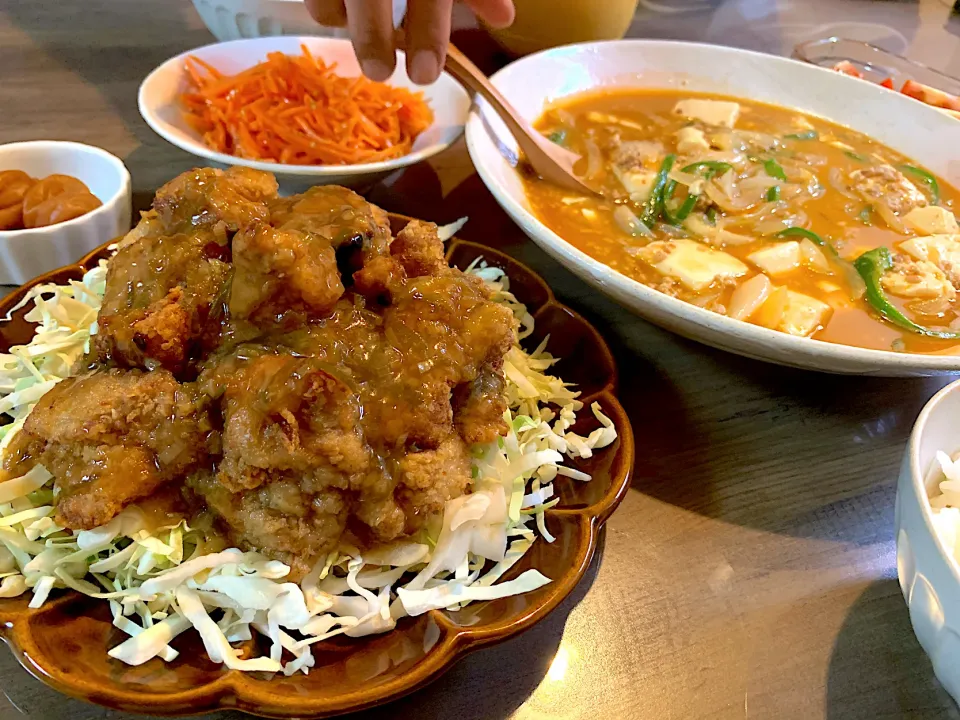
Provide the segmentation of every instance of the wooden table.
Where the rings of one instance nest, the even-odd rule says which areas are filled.
[[[621,368],[621,399],[630,414],[639,446],[633,489],[610,522],[602,557],[562,608],[524,636],[468,657],[435,684],[407,699],[357,717],[479,720],[551,718],[830,718],[960,718],[958,709],[938,685],[912,631],[896,578],[893,518],[896,474],[907,436],[920,407],[946,380],[896,380],[828,376],[775,367],[718,352],[652,327],[597,294],[543,254],[513,226],[476,177],[462,142],[444,154],[372,189],[368,196],[385,208],[443,222],[470,214],[463,236],[505,249],[541,272],[562,300],[585,314],[609,340]],[[190,4],[183,0],[0,0],[0,142],[44,138],[69,139],[100,145],[124,158],[131,171],[138,204],[145,205],[158,185],[196,162],[160,139],[141,121],[136,108],[136,87],[150,69],[177,52],[212,41]],[[813,0],[643,0],[632,35],[702,39],[787,54],[796,41],[834,32],[869,39],[960,74],[960,26],[943,0],[889,3]],[[60,696],[26,675],[6,651],[0,651],[0,720],[127,717]],[[489,69],[501,61],[479,33],[460,32],[456,41]]]

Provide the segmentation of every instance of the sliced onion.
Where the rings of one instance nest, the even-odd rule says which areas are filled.
[[[811,153],[795,153],[794,159],[803,163],[804,165],[809,166],[821,167],[827,164],[828,160],[827,157]]]
[[[763,220],[754,224],[754,230],[760,235],[772,235],[785,229],[792,226],[797,226],[792,217],[784,218],[772,218]]]
[[[689,237],[689,234],[682,228],[664,223],[657,223],[654,228],[657,232],[674,237],[681,238]]]
[[[586,136],[584,139],[584,144],[586,151],[587,166],[585,176],[588,180],[594,177],[602,170],[602,155],[599,147],[592,137]]]
[[[751,244],[757,241],[755,237],[737,233],[723,229],[720,229],[714,237],[716,241],[724,245],[734,245],[734,246]]]
[[[728,171],[714,178],[714,182],[731,200],[735,198],[736,194],[736,188],[734,184],[735,173]]]
[[[773,290],[773,284],[766,275],[760,273],[741,284],[732,294],[727,313],[731,317],[741,320],[748,320],[753,314],[767,299]]]
[[[751,146],[767,150],[774,148],[779,144],[779,139],[772,134],[754,131],[738,130],[737,134]]]
[[[827,258],[819,247],[808,238],[803,238],[800,242],[800,250],[803,263],[807,265],[818,272],[831,273],[831,267]]]
[[[704,184],[704,192],[711,201],[723,210],[727,212],[738,214],[742,213],[751,208],[756,203],[745,202],[741,199],[735,200],[729,196],[717,185],[715,181],[711,181]],[[724,174],[726,176],[733,174],[729,172]]]
[[[848,188],[845,181],[841,170],[837,167],[833,167],[828,172],[828,180],[832,188],[846,197],[856,200],[862,200]]]
[[[719,297],[719,293],[708,294],[710,295],[697,296],[689,301],[692,304],[702,308],[707,308],[715,302]]]
[[[613,211],[613,216],[618,226],[625,232],[633,237],[642,236],[653,237],[653,232],[626,206],[620,205]]]
[[[714,238],[720,230],[722,230],[724,223],[724,219],[717,217],[715,225],[708,223],[702,213],[691,213],[683,223],[684,227],[695,235],[706,238]]]
[[[763,172],[758,174],[748,177],[740,181],[739,184],[741,191],[764,191],[774,186],[783,184],[784,182]]]
[[[915,313],[931,316],[941,316],[952,308],[953,300],[945,296],[935,298],[916,300],[907,303],[907,307]]]
[[[691,173],[687,173],[673,168],[668,175],[668,178],[674,180],[678,183],[687,186],[692,186],[703,178]]]

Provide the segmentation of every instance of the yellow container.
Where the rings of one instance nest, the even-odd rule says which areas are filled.
[[[636,11],[638,0],[515,0],[517,18],[511,27],[503,29],[485,28],[500,46],[517,57],[560,45],[580,42],[621,39],[627,31]]]

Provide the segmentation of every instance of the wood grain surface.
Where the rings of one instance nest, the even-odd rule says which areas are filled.
[[[619,363],[622,401],[632,420],[638,444],[634,486],[608,527],[604,551],[572,597],[549,618],[519,639],[470,655],[437,683],[399,702],[355,717],[478,720],[553,718],[723,719],[728,718],[960,718],[960,712],[938,684],[912,632],[896,578],[893,518],[896,474],[907,436],[920,407],[946,380],[897,380],[826,376],[771,366],[721,353],[661,331],[599,296],[532,245],[499,209],[474,172],[462,141],[446,153],[370,189],[367,196],[386,209],[442,222],[470,215],[461,236],[505,250],[540,272],[563,302],[582,312],[608,339]],[[186,0],[0,0],[0,142],[42,138],[75,140],[99,145],[123,157],[132,173],[137,202],[144,207],[159,184],[196,163],[193,158],[162,141],[141,121],[136,106],[137,84],[155,65],[212,38]],[[948,70],[958,59],[957,23],[942,0],[893,3],[841,2],[675,0],[676,14],[657,13],[644,1],[631,33],[723,41],[778,52],[788,51],[802,17],[809,35],[842,23],[879,35],[896,51],[910,50]],[[8,652],[0,651],[0,718],[120,718],[125,716],[61,697],[21,671]],[[506,61],[479,31],[464,29],[454,39],[488,71]]]

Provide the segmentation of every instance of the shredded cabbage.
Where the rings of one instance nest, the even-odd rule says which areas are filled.
[[[540,537],[551,543],[546,511],[559,502],[555,486],[558,476],[586,482],[590,475],[564,465],[566,458],[585,458],[616,440],[616,429],[595,402],[590,408],[600,426],[584,438],[571,430],[582,405],[575,390],[547,372],[556,361],[546,350],[547,339],[530,354],[516,344],[505,357],[508,433],[494,442],[472,448],[473,489],[469,494],[450,500],[430,531],[409,540],[366,551],[346,546],[320,560],[299,584],[284,582],[290,567],[254,552],[210,547],[202,531],[183,522],[149,531],[141,510],[131,505],[102,527],[74,533],[58,525],[54,516],[53,477],[41,465],[0,485],[0,597],[13,597],[32,590],[31,607],[40,607],[55,588],[68,588],[109,602],[115,626],[130,637],[109,650],[109,656],[135,666],[157,657],[169,662],[178,656],[169,643],[191,627],[198,632],[212,661],[240,670],[307,674],[314,663],[312,645],[339,634],[355,637],[390,631],[401,617],[532,591],[550,580],[533,569],[507,581],[500,581]],[[1,454],[39,397],[64,378],[89,346],[105,285],[106,260],[76,283],[35,287],[15,309],[32,304],[25,318],[38,324],[33,340],[0,356],[0,407],[14,420],[0,429]],[[520,340],[534,332],[534,318],[512,293],[504,271],[477,261],[466,270],[485,280],[496,300],[511,309],[518,321]],[[250,658],[232,644],[252,639],[254,631],[271,640],[269,655]],[[461,221],[441,229],[446,239],[463,226]]]

